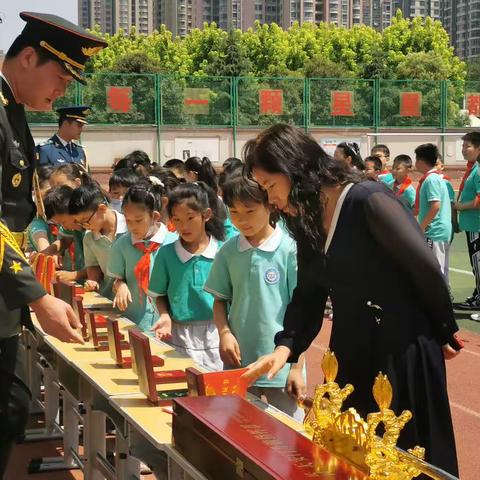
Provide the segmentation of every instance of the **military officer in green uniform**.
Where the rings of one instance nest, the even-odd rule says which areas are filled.
[[[80,323],[69,305],[47,294],[37,281],[23,254],[26,238],[25,230],[35,214],[35,206],[32,200],[32,178],[35,166],[34,142],[26,121],[24,104],[36,110],[50,110],[54,101],[64,94],[69,83],[74,79],[82,81],[85,62],[94,54],[107,45],[104,41],[90,34],[83,29],[57,16],[23,11],[19,16],[28,23],[8,50],[2,68],[0,82],[0,354],[0,479],[3,477],[13,445],[17,440],[22,438],[28,416],[29,392],[23,381],[24,373],[21,358],[18,354],[19,335],[22,323],[28,324],[30,320],[28,306],[34,311],[39,322],[47,333],[67,342],[84,342],[79,332]]]
[[[86,118],[90,111],[89,106],[67,106],[56,109],[59,116],[59,128],[57,133],[47,140],[36,147],[40,166],[55,166],[67,163],[77,163],[87,169],[87,162],[85,148],[72,140],[79,140],[84,125],[88,124]]]

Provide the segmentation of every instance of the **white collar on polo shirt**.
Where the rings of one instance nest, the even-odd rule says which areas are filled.
[[[160,226],[157,232],[151,237],[147,239],[138,239],[134,238],[133,234],[131,234],[131,242],[134,246],[136,244],[134,243],[142,242],[146,241],[155,242],[161,245],[164,241],[167,233],[167,229],[165,225],[162,223],[160,223]]]
[[[244,235],[240,234],[238,241],[238,248],[240,252],[242,252],[254,248],[267,252],[272,252],[276,250],[279,246],[282,238],[283,233],[281,228],[277,225],[274,230],[272,234],[257,247],[252,246],[248,240]]]
[[[112,209],[116,216],[116,224],[115,237],[126,232],[127,232],[127,227],[125,218],[123,214]],[[106,236],[99,232],[93,233],[92,231],[92,234],[95,240],[97,240],[103,236]]]
[[[218,242],[213,236],[210,236],[209,244],[204,251],[199,254],[193,254],[185,249],[183,246],[180,238],[174,243],[175,251],[178,257],[182,263],[186,263],[193,257],[198,256],[202,256],[209,259],[214,259],[219,247]]]

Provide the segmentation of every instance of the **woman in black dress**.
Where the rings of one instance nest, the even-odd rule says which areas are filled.
[[[362,416],[377,409],[372,393],[374,378],[381,371],[387,374],[393,388],[392,408],[397,415],[405,408],[414,414],[400,435],[399,446],[407,449],[417,444],[426,448],[426,460],[452,474],[458,475],[455,444],[447,391],[444,358],[453,358],[458,352],[454,334],[458,329],[455,320],[448,290],[437,262],[432,254],[416,221],[382,184],[365,180],[355,172],[332,160],[312,137],[289,125],[276,125],[263,132],[245,146],[245,158],[249,172],[268,193],[270,202],[279,209],[288,228],[298,243],[298,283],[284,320],[284,329],[275,336],[276,349],[272,354],[262,357],[250,367],[249,377],[253,378],[267,371],[271,378],[287,362],[296,362],[300,354],[307,349],[321,328],[326,299],[330,296],[333,307],[333,322],[330,346],[338,358],[339,370],[337,382],[342,386],[350,382],[356,388],[344,406],[354,406]]]

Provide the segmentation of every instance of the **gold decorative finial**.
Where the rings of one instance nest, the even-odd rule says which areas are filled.
[[[366,422],[352,407],[342,412],[343,401],[353,392],[354,387],[348,383],[343,389],[335,382],[338,371],[338,362],[333,352],[327,350],[321,364],[325,379],[325,384],[316,386],[311,408],[307,413],[304,422],[306,432],[311,436],[315,444],[349,461],[369,475],[370,480],[409,480],[423,473],[435,478],[442,478],[433,474],[435,467],[428,465],[423,459],[425,453],[424,449],[418,446],[406,452],[396,447],[401,430],[412,417],[411,411],[405,410],[398,417],[390,408],[393,397],[392,387],[386,375],[379,373],[374,382],[373,395],[380,411],[368,414]],[[382,437],[377,435],[377,428],[381,423],[385,429]],[[326,465],[319,461],[319,470],[325,472]]]

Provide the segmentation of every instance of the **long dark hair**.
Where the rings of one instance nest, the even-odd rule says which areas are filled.
[[[215,191],[203,182],[197,182],[193,183],[184,183],[179,185],[169,194],[167,208],[169,218],[173,213],[173,208],[180,203],[185,202],[187,206],[193,210],[201,213],[205,212],[209,207],[212,211],[212,215],[209,221],[205,225],[206,232],[214,237],[218,240],[223,241],[225,237],[224,224],[226,217],[225,207],[221,203]]]
[[[362,177],[346,165],[333,160],[311,136],[296,128],[285,124],[277,124],[260,133],[256,139],[248,141],[243,152],[248,173],[255,167],[259,167],[270,173],[284,174],[291,181],[291,189],[288,200],[289,204],[295,211],[296,215],[281,214],[288,229],[299,245],[299,254],[305,257],[318,251],[323,252],[326,238],[326,233],[323,227],[324,210],[326,198],[322,191],[322,187],[344,185],[351,182],[358,183]]]
[[[50,176],[57,174],[64,174],[66,178],[70,181],[74,182],[78,178],[83,186],[88,185],[97,184],[97,182],[86,172],[84,168],[75,163],[66,163],[55,167],[50,174]]]
[[[217,175],[215,170],[209,158],[204,156],[201,160],[200,157],[189,157],[185,162],[185,167],[186,171],[191,171],[197,173],[197,180],[204,182],[209,186],[215,191],[218,191]]]
[[[129,203],[132,203],[143,206],[151,215],[155,211],[162,212],[163,204],[162,199],[166,194],[166,189],[163,183],[160,179],[147,177],[135,185],[129,188],[125,195],[122,203],[122,207]]]

